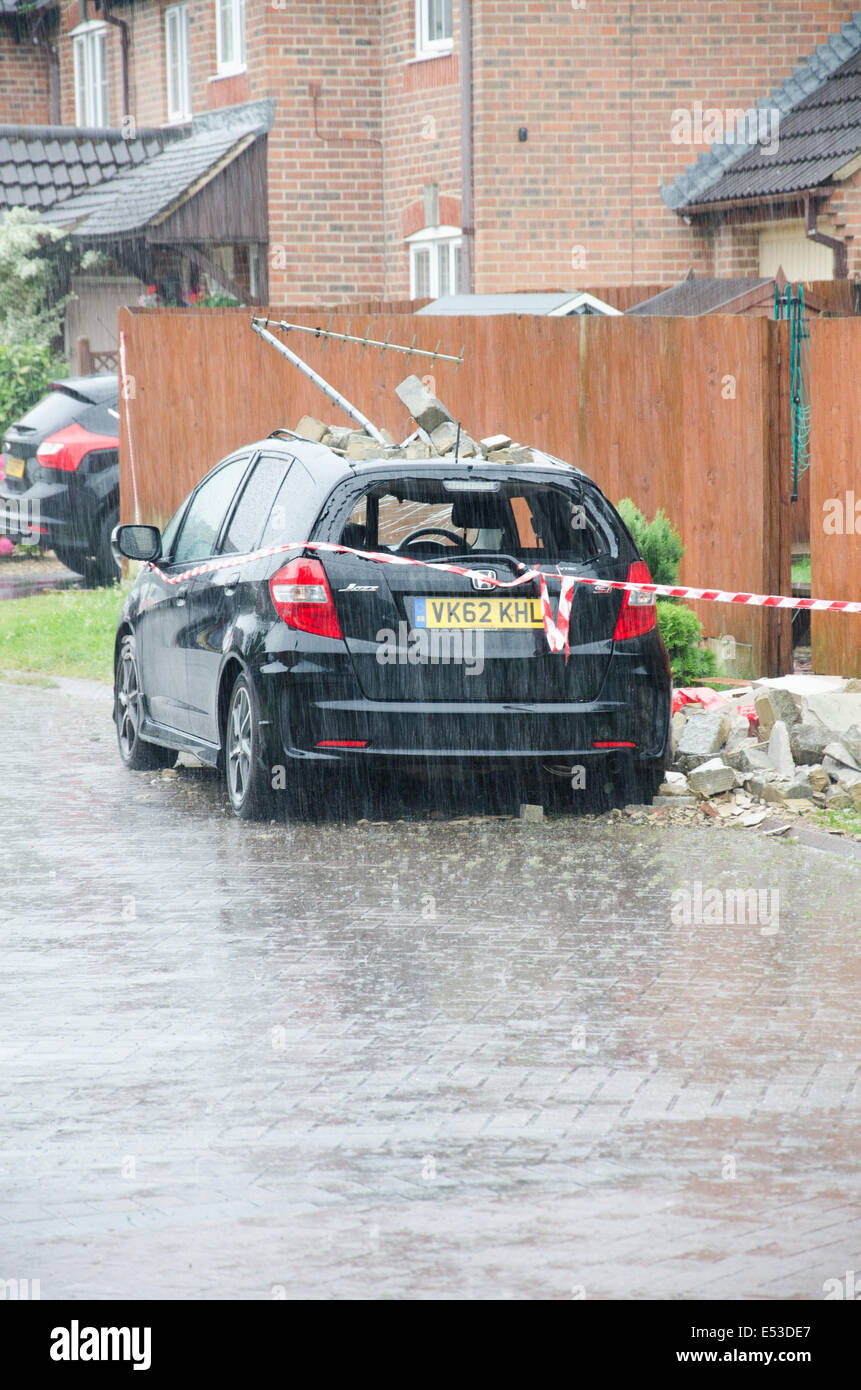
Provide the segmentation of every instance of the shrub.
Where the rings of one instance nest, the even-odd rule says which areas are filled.
[[[715,674],[717,666],[714,654],[702,644],[703,628],[692,609],[673,598],[658,598],[656,602],[657,625],[668,651],[674,684],[678,686]],[[649,523],[630,498],[624,498],[618,505],[618,510],[651,574],[653,582],[670,586],[677,582],[679,566],[685,551],[680,535],[661,509]]]
[[[618,504],[618,509],[655,583],[669,585],[677,582],[679,566],[685,552],[680,535],[663,511],[659,509],[652,521],[648,522],[643,514],[628,497]]]
[[[58,335],[68,297],[59,296],[57,258],[61,251],[62,232],[45,225],[31,209],[16,207],[7,211],[0,226],[0,344],[12,345],[45,344]]]
[[[46,394],[51,381],[67,374],[67,367],[64,359],[54,357],[48,347],[31,343],[24,343],[19,345],[0,345],[0,430],[4,430],[34,405]]]
[[[694,611],[675,600],[659,598],[656,603],[657,625],[666,646],[670,659],[673,681],[676,686],[688,685],[697,678],[706,678],[716,673],[716,661],[713,651],[701,645],[703,628]]]

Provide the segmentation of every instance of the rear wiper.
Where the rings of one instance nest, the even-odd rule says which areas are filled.
[[[508,554],[494,551],[470,551],[462,553],[446,554],[444,558],[430,563],[459,563],[465,561],[479,560],[483,563],[490,561],[504,561],[510,563],[517,569],[525,569],[526,565],[521,561]]]

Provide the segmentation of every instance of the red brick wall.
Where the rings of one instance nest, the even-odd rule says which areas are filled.
[[[0,124],[46,124],[50,122],[49,77],[46,55],[24,34],[20,43],[15,43],[12,25],[4,21],[0,26]]]
[[[712,246],[665,207],[659,190],[707,147],[682,147],[671,142],[671,112],[701,99],[705,107],[745,107],[767,94],[851,16],[853,6],[821,0],[725,0],[720,4],[683,3],[678,0],[650,0],[647,5],[589,0],[576,11],[570,3],[515,5],[505,0],[475,0],[476,248],[477,291],[564,286],[580,282],[604,283],[677,280],[692,263],[697,273],[713,273]],[[584,247],[584,271],[571,269],[571,245]],[[749,273],[746,265],[737,269],[723,260],[722,273]],[[517,126],[528,127],[528,142],[517,143]]]
[[[275,95],[278,103],[275,124],[269,136],[269,272],[271,301],[335,303],[384,295],[382,205],[380,0],[292,0],[284,9],[266,8],[262,39],[266,50],[254,95]],[[311,82],[320,84],[315,133],[314,106],[308,91]],[[260,0],[247,0],[250,14],[263,7]]]
[[[847,243],[847,255],[848,277],[851,280],[861,277],[861,171],[854,174],[829,200],[825,210],[829,218],[834,217],[833,235]]]
[[[459,46],[459,3],[454,3],[454,56],[416,60],[415,0],[384,0],[385,24],[383,59],[385,82],[383,98],[386,156],[385,218],[387,249],[386,297],[396,298],[409,296],[409,258],[405,237],[425,225],[423,192],[425,185],[435,184],[439,187],[441,221],[454,214],[460,200],[460,93],[457,54]]]
[[[721,110],[754,104],[852,16],[851,5],[825,0],[734,0],[698,5],[686,0],[595,0],[518,4],[510,0],[474,0],[475,288],[481,292],[675,282],[692,266],[698,274],[756,274],[756,238],[746,229],[711,234],[687,225],[663,203],[659,189],[707,147],[672,143],[672,112],[696,101]],[[270,298],[291,303],[403,298],[410,291],[406,235],[423,223],[423,187],[436,183],[446,217],[458,210],[460,194],[459,0],[455,0],[455,47],[453,56],[415,62],[415,0],[279,0],[247,0],[247,73],[227,80],[216,78],[215,0],[190,0],[193,111],[265,97],[277,99],[276,123],[269,137]],[[133,24],[130,105],[139,125],[166,121],[163,0],[140,0],[116,12]],[[79,21],[78,0],[62,0],[61,76],[62,120],[74,123],[72,44],[67,32]],[[850,272],[861,268],[861,192],[853,188],[837,197],[846,232],[860,243],[850,254]],[[120,116],[119,33],[109,29],[112,121]],[[1,98],[11,104],[25,62],[38,73],[38,57],[17,55]],[[47,64],[34,106],[5,118],[47,120]],[[320,83],[318,137],[308,82]],[[11,43],[2,39],[0,54],[8,64]]]

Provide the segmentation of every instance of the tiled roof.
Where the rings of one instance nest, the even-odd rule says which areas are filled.
[[[124,235],[146,227],[151,220],[179,199],[192,184],[228,154],[250,132],[202,132],[170,145],[140,167],[130,169],[53,207],[44,217],[47,222],[68,228],[78,236]]]
[[[679,284],[627,310],[626,315],[659,316],[698,316],[714,312],[755,290],[775,284],[771,278],[751,279],[713,278],[701,278],[690,276]]]
[[[0,211],[23,205],[41,212],[81,191],[116,177],[120,172],[141,165],[159,153],[175,133],[156,130],[140,131],[134,140],[124,139],[119,130],[50,126],[0,126]]]
[[[195,117],[190,128],[140,131],[134,140],[124,140],[119,130],[83,130],[71,127],[0,127],[0,211],[23,204],[41,212],[46,221],[84,237],[128,234],[141,228],[182,198],[183,193],[220,161],[249,144],[249,138],[268,131],[274,111],[273,101],[260,101]]]
[[[856,12],[851,20],[770,96],[758,102],[756,111],[779,111],[776,148],[769,153],[770,143],[716,143],[670,185],[661,190],[666,203],[674,209],[739,199],[769,198],[823,186],[861,149],[861,13]]]

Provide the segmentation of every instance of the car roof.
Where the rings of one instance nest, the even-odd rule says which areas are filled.
[[[577,467],[537,449],[533,449],[534,462],[514,464],[492,463],[484,459],[469,458],[457,460],[439,456],[423,459],[406,459],[381,452],[379,456],[359,461],[350,460],[324,445],[294,437],[272,436],[243,447],[248,450],[263,450],[297,458],[320,484],[331,488],[340,480],[384,473],[394,476],[405,473],[413,477],[426,471],[429,476],[468,476],[480,472],[494,478],[518,478],[525,481],[539,471],[562,476],[570,480],[572,475],[587,481],[592,481]]]
[[[65,392],[94,404],[99,404],[116,400],[118,396],[118,374],[90,374],[92,375],[79,376],[57,379],[51,382],[51,389]]]

